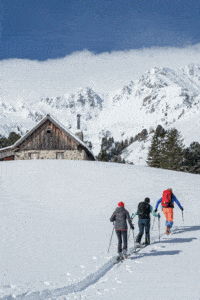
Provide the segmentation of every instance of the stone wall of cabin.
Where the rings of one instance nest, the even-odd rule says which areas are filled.
[[[16,152],[15,155],[15,160],[21,160],[40,159],[57,159],[76,160],[89,160],[88,156],[84,150],[78,151],[80,150],[63,150],[65,151],[59,150],[27,150],[29,151],[24,151]]]

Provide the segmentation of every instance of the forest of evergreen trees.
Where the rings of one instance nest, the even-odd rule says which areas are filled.
[[[160,125],[158,125],[153,135],[152,141],[149,150],[147,160],[147,164],[151,167],[180,171],[193,173],[196,174],[200,174],[200,144],[196,142],[191,143],[189,147],[185,147],[183,144],[183,140],[179,131],[174,128],[166,130]],[[115,142],[113,137],[106,136],[102,138],[101,150],[99,154],[96,158],[100,161],[123,163],[127,163],[121,157],[123,150],[136,141],[142,141],[146,139],[148,135],[147,129],[143,129],[142,132],[138,133],[134,138],[132,137],[128,140],[123,141],[119,142]],[[21,136],[12,131],[7,138],[0,135],[0,148],[8,147],[14,144]]]
[[[191,143],[190,146],[186,148],[183,144],[183,140],[180,133],[177,129],[173,128],[169,130],[164,130],[159,124],[153,136],[152,142],[150,147],[147,159],[147,164],[151,167],[161,168],[164,169],[180,171],[188,172],[198,174],[200,174],[200,143],[196,142]]]
[[[142,141],[146,139],[148,135],[148,133],[146,129],[144,129],[134,137],[132,137],[128,140],[129,139],[125,139],[125,141],[122,140],[121,142],[115,142],[113,137],[109,137],[108,134],[104,137],[102,138],[101,149],[100,153],[99,154],[96,158],[100,161],[111,162],[126,163],[124,159],[121,158],[121,155],[124,149],[128,147],[128,146],[136,141]]]
[[[152,141],[149,150],[147,160],[147,164],[151,167],[153,167],[171,170],[181,171],[193,173],[200,174],[200,144],[196,142],[191,143],[189,147],[185,147],[183,144],[183,140],[179,131],[174,128],[166,130],[160,125],[158,125],[153,135]],[[135,136],[130,138],[120,142],[115,142],[113,137],[106,136],[102,138],[101,150],[96,159],[100,161],[110,162],[127,163],[121,157],[123,150],[136,141],[141,141],[146,139],[148,135],[147,129],[143,129],[143,131]]]
[[[8,137],[9,138],[4,137],[0,135],[0,148],[2,148],[7,147],[12,145],[21,137],[20,134],[16,134],[15,132],[11,132]]]

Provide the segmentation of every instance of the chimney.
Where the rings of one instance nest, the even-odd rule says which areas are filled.
[[[83,140],[83,133],[80,129],[80,119],[81,115],[79,114],[77,114],[77,131],[78,129],[77,133],[74,134],[77,136],[82,142]]]
[[[77,129],[80,130],[80,119],[81,115],[79,114],[77,114]]]

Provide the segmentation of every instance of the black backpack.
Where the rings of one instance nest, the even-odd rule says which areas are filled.
[[[140,202],[138,206],[137,214],[140,219],[148,219],[151,212],[151,211],[149,203],[144,202]]]

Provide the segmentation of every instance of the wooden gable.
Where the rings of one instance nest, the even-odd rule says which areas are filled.
[[[48,119],[47,120],[31,133],[18,147],[19,151],[32,150],[77,150],[78,146],[69,134],[68,136],[67,133],[63,131],[54,124]]]

